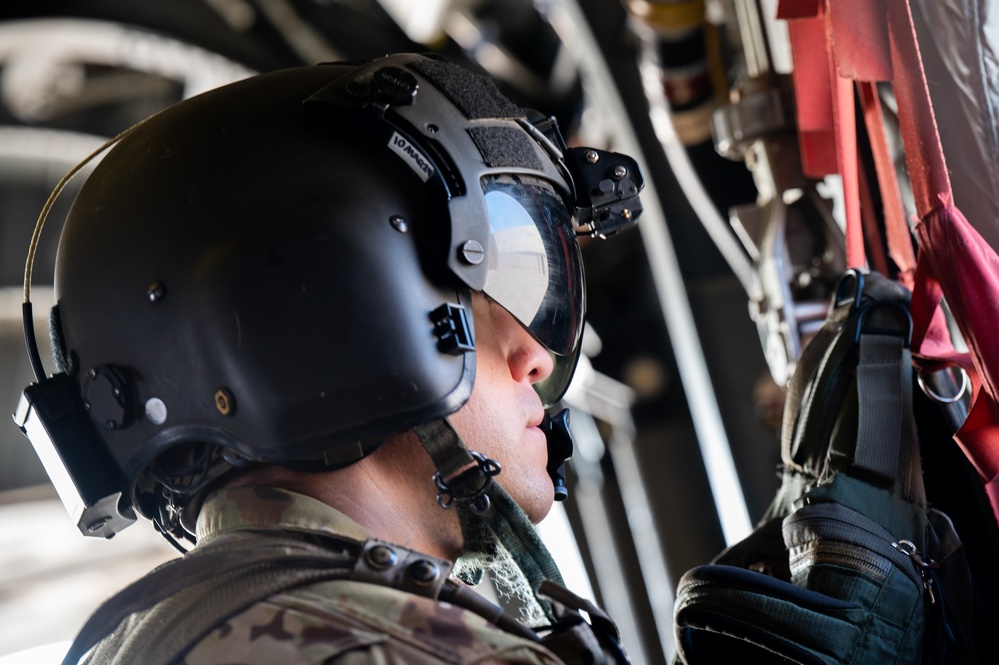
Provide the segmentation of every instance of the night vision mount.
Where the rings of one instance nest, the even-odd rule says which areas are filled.
[[[629,156],[592,148],[569,148],[564,153],[564,162],[572,178],[576,191],[575,209],[577,220],[576,234],[606,238],[634,225],[643,210],[639,194],[645,184],[637,162]]]

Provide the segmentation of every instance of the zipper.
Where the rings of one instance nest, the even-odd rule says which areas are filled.
[[[910,554],[891,545],[900,541],[877,523],[863,515],[836,503],[815,503],[803,507],[785,519],[783,525],[785,544],[790,551],[801,550],[812,543],[821,542],[822,548],[836,542],[845,548],[865,566],[873,566],[887,575],[891,565],[895,566],[906,574],[915,584],[926,588],[925,577],[927,571],[920,569]],[[881,558],[877,563],[869,559]],[[912,550],[917,551],[913,544]]]
[[[903,539],[897,542],[892,542],[892,547],[906,556],[911,560],[916,567],[922,579],[922,584],[929,597],[931,605],[935,605],[938,600],[934,591],[934,581],[936,577],[933,571],[939,568],[939,564],[930,557],[924,557],[919,551],[915,544],[908,540]]]
[[[880,582],[884,581],[891,569],[892,564],[888,559],[862,547],[853,546],[847,543],[817,540],[789,549],[789,562],[792,578],[796,578],[810,566],[821,565],[833,565],[849,568],[860,572]]]

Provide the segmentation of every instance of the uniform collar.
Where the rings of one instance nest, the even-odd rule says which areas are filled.
[[[356,522],[342,513],[322,502],[307,496],[287,490],[268,486],[224,488],[213,492],[206,500],[198,516],[196,528],[197,543],[202,544],[221,534],[241,530],[294,530],[328,536],[347,537],[361,542],[372,536]]]

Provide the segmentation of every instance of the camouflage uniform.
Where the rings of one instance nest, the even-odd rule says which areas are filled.
[[[502,631],[475,614],[445,602],[421,597],[387,587],[352,581],[339,580],[319,583],[275,595],[230,618],[198,643],[184,658],[183,665],[238,665],[310,663],[516,663],[533,664],[562,662],[540,645]],[[247,530],[264,531],[276,530],[345,537],[361,541],[370,537],[363,528],[343,514],[318,501],[292,492],[270,488],[231,488],[211,494],[201,512],[197,527],[199,543],[208,543],[221,534]]]

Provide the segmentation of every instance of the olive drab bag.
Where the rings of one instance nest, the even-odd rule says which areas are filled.
[[[927,505],[912,406],[913,375],[908,345],[911,328],[907,289],[877,274],[850,271],[841,281],[823,327],[805,347],[789,385],[782,432],[783,483],[760,525],[750,536],[721,553],[712,564],[690,569],[679,582],[675,610],[677,661],[690,665],[705,663],[995,663],[987,654],[971,577],[962,544],[948,516]]]

